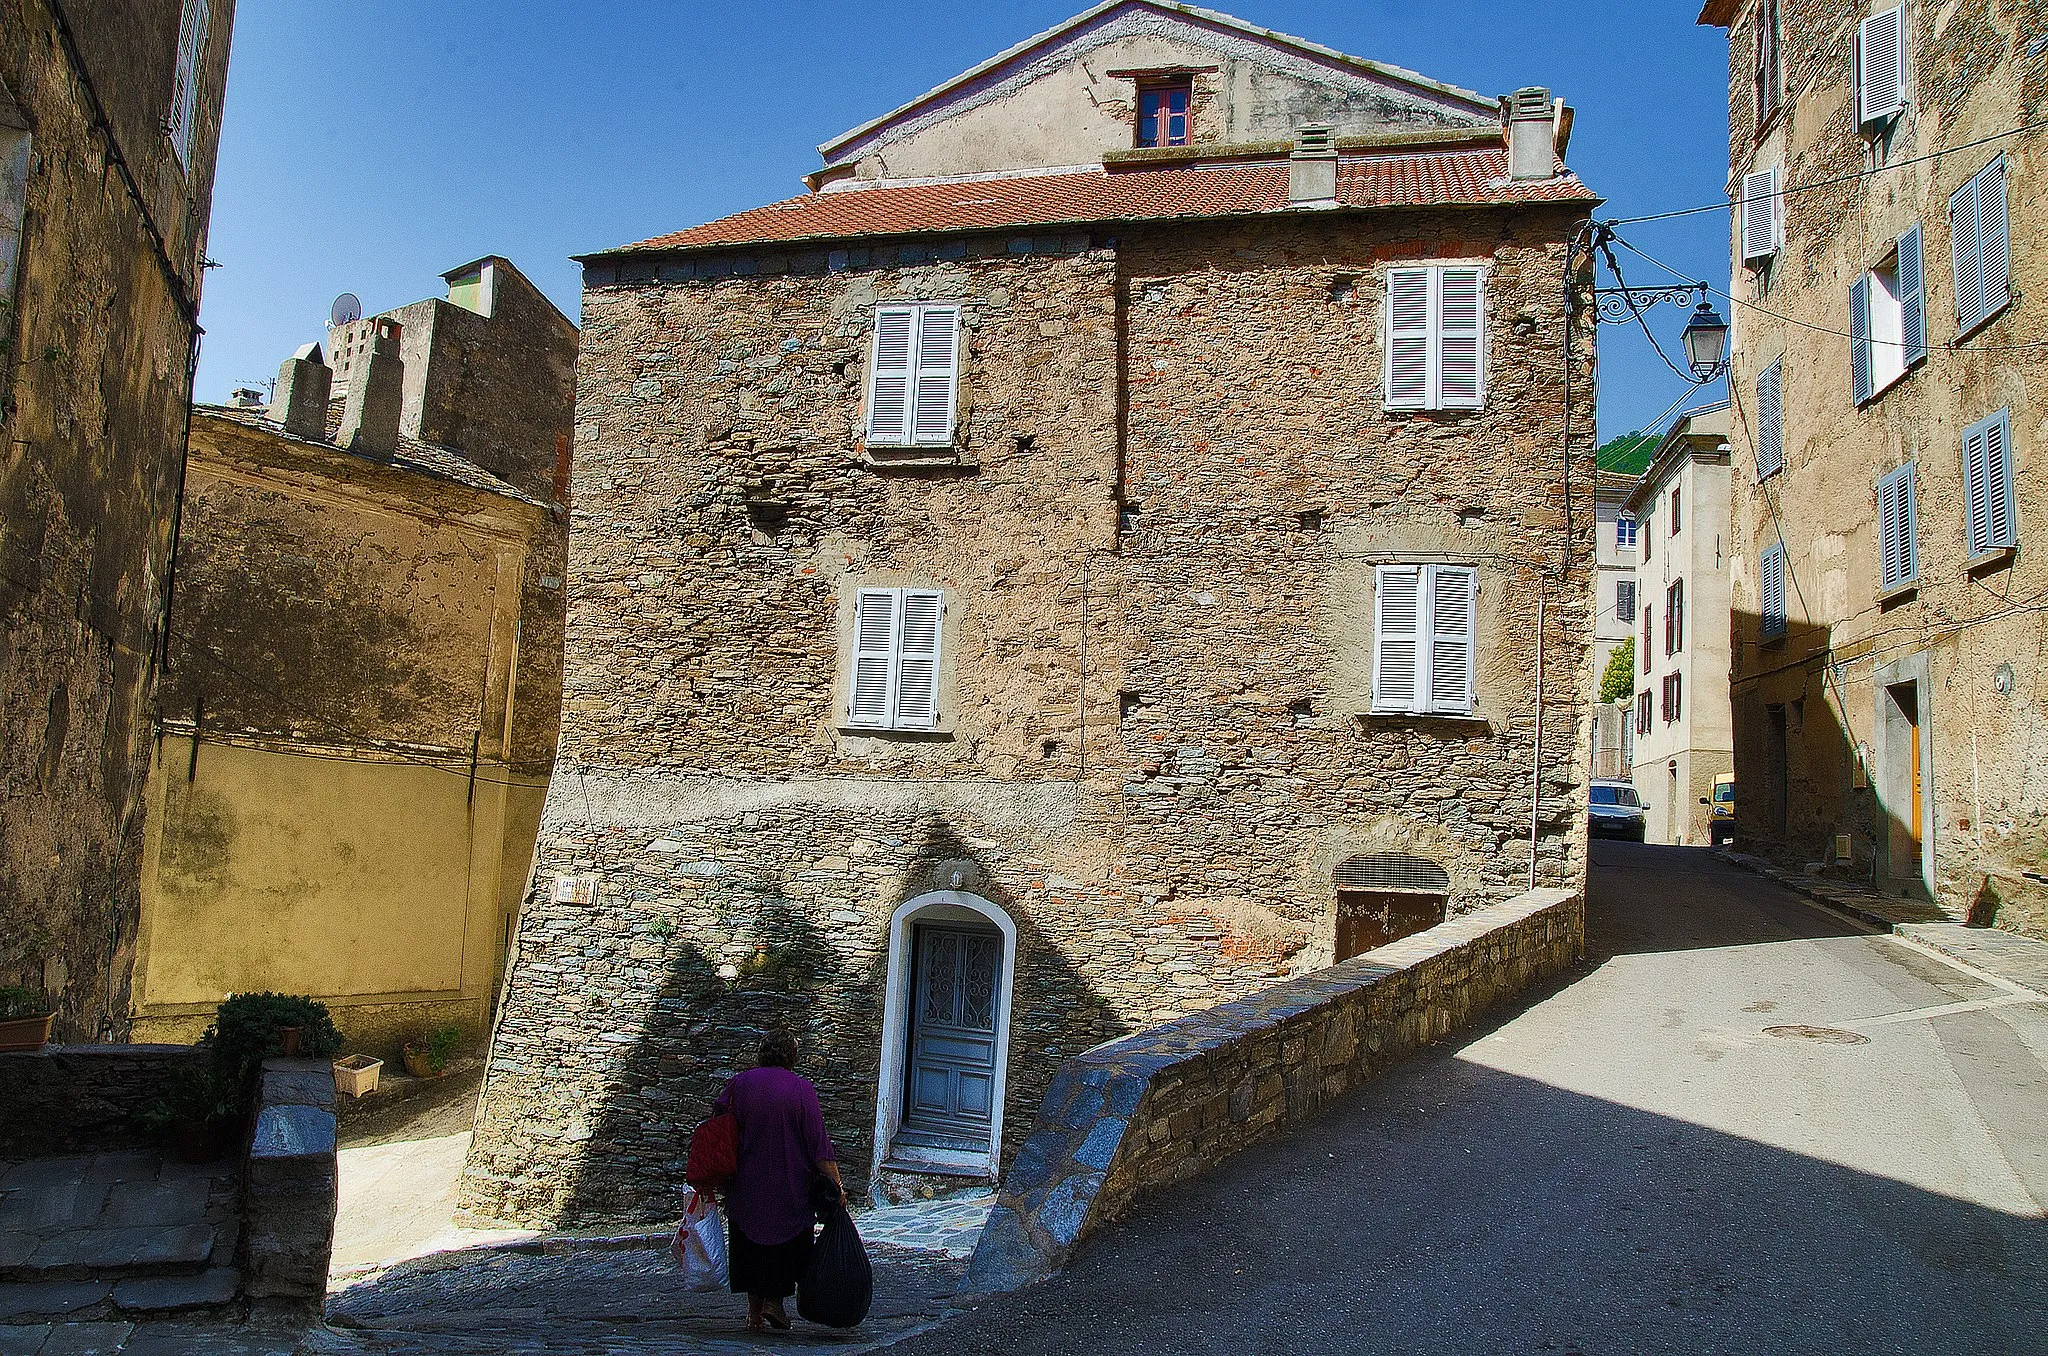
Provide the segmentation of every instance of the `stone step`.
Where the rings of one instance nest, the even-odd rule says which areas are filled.
[[[0,1283],[0,1324],[27,1324],[98,1319],[118,1315],[132,1318],[223,1313],[237,1304],[242,1288],[240,1273],[225,1265],[187,1274]]]
[[[232,1259],[234,1252],[233,1228],[205,1224],[87,1228],[33,1236],[0,1235],[0,1256],[10,1249],[18,1256],[25,1245],[33,1244],[33,1251],[0,1270],[0,1284],[33,1284],[74,1280],[196,1274],[218,1260]]]

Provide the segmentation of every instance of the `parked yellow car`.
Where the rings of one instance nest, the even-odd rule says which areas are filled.
[[[1708,830],[1710,844],[1716,846],[1733,841],[1736,833],[1736,811],[1735,778],[1734,773],[1725,773],[1717,776],[1713,785],[1711,800],[1703,797],[1701,803],[1710,806]]]

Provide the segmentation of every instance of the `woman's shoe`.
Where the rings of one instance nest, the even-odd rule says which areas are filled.
[[[781,1303],[763,1307],[762,1316],[766,1323],[777,1331],[788,1331],[791,1327],[791,1321]]]

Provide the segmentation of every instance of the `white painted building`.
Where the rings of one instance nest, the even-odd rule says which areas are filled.
[[[1623,507],[1637,483],[1638,477],[1600,470],[1595,485],[1596,539],[1596,611],[1594,625],[1594,669],[1597,684],[1613,652],[1633,636],[1638,602],[1636,576],[1637,546],[1635,521],[1623,515]],[[1633,728],[1627,703],[1595,705],[1591,776],[1595,778],[1626,778],[1630,775]]]

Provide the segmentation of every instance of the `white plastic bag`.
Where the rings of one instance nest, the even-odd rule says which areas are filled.
[[[682,1272],[684,1289],[699,1292],[722,1291],[728,1287],[727,1237],[722,1216],[714,1200],[692,1188],[686,1192],[684,1216],[671,1243],[671,1252]]]

